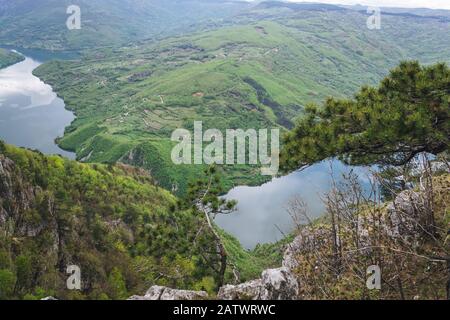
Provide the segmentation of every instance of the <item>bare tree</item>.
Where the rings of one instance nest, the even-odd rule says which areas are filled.
[[[378,171],[372,172],[364,186],[354,173],[343,175],[338,183],[333,177],[332,189],[322,198],[326,207],[325,223],[314,223],[304,218],[299,220],[308,224],[299,230],[299,239],[297,259],[299,266],[296,271],[302,284],[303,298],[322,298],[328,299],[341,298],[385,298],[406,299],[428,297],[437,299],[445,296],[450,297],[449,225],[444,213],[448,211],[449,192],[448,183],[443,183],[433,172],[431,160],[424,155],[417,158],[417,163],[401,170],[405,188],[392,189],[393,199],[392,203],[386,203],[381,191],[382,187],[391,187],[384,176]],[[366,289],[366,268],[371,265],[378,265],[382,270],[382,291],[372,292]],[[289,201],[290,216],[309,217],[306,204],[299,198]]]

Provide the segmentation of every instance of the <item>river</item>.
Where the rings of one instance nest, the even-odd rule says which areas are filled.
[[[225,196],[226,200],[238,200],[237,212],[224,216],[217,216],[216,221],[219,226],[240,240],[241,244],[248,249],[252,249],[259,243],[269,243],[278,241],[294,230],[295,224],[287,209],[289,201],[294,198],[300,198],[306,203],[309,217],[314,219],[324,214],[325,206],[322,200],[324,195],[330,191],[333,179],[338,183],[342,181],[343,173],[348,174],[351,170],[358,175],[363,188],[369,186],[370,169],[361,167],[355,168],[346,166],[339,161],[333,160],[320,163],[312,166],[300,172],[296,172],[286,176],[275,179],[261,186],[255,187],[240,186],[233,189]]]
[[[68,158],[74,159],[76,154],[60,149],[55,142],[55,139],[63,135],[65,129],[75,118],[72,112],[65,109],[64,101],[58,97],[51,87],[32,74],[33,70],[39,66],[42,62],[51,58],[52,56],[41,51],[34,51],[36,59],[26,55],[25,60],[0,71],[0,139],[10,144],[37,150],[47,154],[59,154]],[[26,53],[33,53],[31,50]]]

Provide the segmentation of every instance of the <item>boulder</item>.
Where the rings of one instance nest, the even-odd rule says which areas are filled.
[[[228,285],[221,288],[218,295],[218,299],[223,300],[294,300],[297,298],[299,291],[299,286],[295,277],[287,267],[281,267],[283,268],[265,270],[262,274],[261,279],[251,281],[237,285]]]
[[[294,300],[297,298],[299,291],[299,286],[296,278],[288,268],[282,267],[283,268],[265,270],[262,274],[262,282],[263,288],[259,297],[260,300]]]
[[[420,223],[426,209],[426,200],[422,194],[418,192],[408,190],[400,193],[395,199],[387,208],[388,216],[388,220],[385,226],[390,235],[395,238],[399,238],[400,237],[404,239],[409,238],[412,240],[420,234],[421,230],[419,223]]]
[[[261,279],[257,279],[259,280],[255,280],[236,285],[226,285],[220,288],[218,295],[218,299],[223,300],[254,300],[261,295],[262,288],[263,288]]]
[[[329,231],[324,228],[315,228],[313,231],[309,228],[303,228],[295,238],[292,243],[288,244],[284,253],[283,259],[282,266],[290,270],[294,270],[298,267],[298,263],[297,258],[300,253],[305,252],[309,252],[313,251],[318,247],[324,246],[328,245],[329,238],[328,233]]]

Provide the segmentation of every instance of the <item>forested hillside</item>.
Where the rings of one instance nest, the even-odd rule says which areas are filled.
[[[205,217],[190,210],[181,210],[177,205],[178,200],[167,191],[154,185],[152,177],[146,171],[122,165],[112,166],[82,164],[55,156],[48,156],[0,143],[0,299],[33,299],[42,298],[50,295],[70,299],[124,299],[133,294],[144,292],[151,285],[158,284],[181,288],[213,291],[217,289],[214,254],[209,261],[207,252],[215,252],[214,244],[208,231],[199,233]],[[265,253],[245,251],[235,239],[226,235],[226,246],[230,253],[230,262],[234,263],[245,281],[255,277],[266,267],[279,263],[280,251],[272,250],[275,254],[270,260]],[[65,269],[70,265],[78,265],[82,272],[82,291],[67,291],[66,281],[69,277]],[[233,279],[231,274],[227,274],[226,282]]]

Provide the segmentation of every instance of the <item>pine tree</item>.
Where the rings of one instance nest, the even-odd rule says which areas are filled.
[[[364,87],[351,99],[341,99],[329,98],[322,107],[310,105],[305,109],[306,114],[297,124],[295,128],[285,136],[282,158],[282,165],[285,171],[297,169],[328,158],[337,157],[348,164],[359,165],[367,164],[404,165],[411,161],[417,154],[425,152],[436,155],[449,150],[450,130],[450,70],[446,64],[439,63],[431,66],[421,66],[417,61],[403,62],[384,79],[378,87]]]

